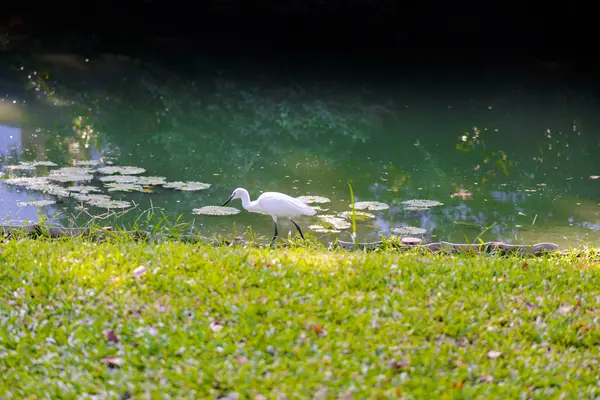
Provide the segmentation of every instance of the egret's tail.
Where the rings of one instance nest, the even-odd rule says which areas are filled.
[[[315,216],[313,215],[317,214],[317,211],[311,207],[308,207],[307,205],[306,215],[311,216]]]

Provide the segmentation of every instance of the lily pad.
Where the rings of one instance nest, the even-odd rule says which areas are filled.
[[[41,177],[22,177],[18,178],[12,178],[3,180],[4,183],[9,185],[29,187],[30,186],[36,186],[46,184],[50,184],[47,178]]]
[[[17,201],[17,205],[20,207],[30,206],[41,207],[48,206],[56,203],[56,201],[50,200],[34,200],[36,201],[18,202]]]
[[[31,164],[35,166],[40,166],[53,167],[57,166],[57,164],[53,162],[49,161],[33,161]]]
[[[364,221],[372,219],[376,218],[374,217],[376,216],[370,213],[358,211],[355,211],[355,217],[356,221]],[[340,212],[338,215],[339,217],[347,219],[352,219],[352,211],[346,211],[344,212]]]
[[[93,192],[100,192],[102,191],[98,188],[94,186],[85,185],[81,185],[79,186],[71,186],[66,189],[70,191],[79,193],[84,194],[85,194]]]
[[[89,175],[94,173],[94,169],[87,167],[63,167],[58,169],[51,171],[51,174],[76,175]]]
[[[308,196],[303,196],[297,197],[297,199],[306,204],[321,203],[327,203],[331,201],[329,198],[318,196],[306,195]]]
[[[89,181],[93,179],[93,171],[91,168],[83,167],[64,167],[59,169],[51,171],[47,179],[49,180],[61,182],[70,182]]]
[[[165,177],[155,176],[149,176],[147,177],[138,177],[138,181],[136,183],[140,185],[146,186],[155,185],[163,185],[167,183]]]
[[[82,201],[94,206],[101,208],[111,209],[115,208],[119,209],[131,207],[131,203],[127,201],[112,200],[109,196],[101,194],[74,194],[73,197],[80,201]]]
[[[392,233],[402,235],[421,235],[426,233],[428,231],[425,229],[406,225],[406,226],[399,227],[393,228],[391,229]]]
[[[26,170],[35,170],[36,168],[36,166],[30,163],[20,163],[22,164],[12,165],[7,165],[6,168],[11,171]]]
[[[90,181],[93,179],[93,175],[72,175],[54,174],[50,174],[48,177],[49,180],[55,181],[63,183],[76,182],[83,182]]]
[[[191,213],[198,215],[215,215],[217,216],[232,215],[240,213],[240,210],[232,207],[214,206],[204,206],[204,207],[193,209]]]
[[[76,200],[85,202],[96,201],[109,201],[111,200],[110,196],[103,194],[82,194],[76,193],[72,195]]]
[[[388,205],[384,203],[372,201],[365,201],[361,202],[356,202],[354,206],[355,210],[364,210],[377,211],[382,210],[389,209],[389,205]],[[349,206],[352,207],[352,205]]]
[[[71,192],[63,187],[58,185],[51,184],[47,184],[49,185],[42,186],[39,190],[44,193],[60,197],[69,197],[71,196]]]
[[[334,229],[341,230],[350,228],[351,226],[350,222],[342,218],[337,217],[333,215],[319,215],[318,217],[322,222],[322,226],[327,229]]]
[[[106,183],[105,185],[108,189],[109,192],[114,191],[120,191],[127,192],[136,191],[143,192],[144,188],[141,186],[136,184],[122,183],[117,183],[111,182],[113,183]]]
[[[414,200],[408,200],[401,203],[404,204],[409,207],[428,208],[436,206],[440,206],[444,204],[440,202],[435,200],[434,200],[412,199]]]
[[[24,187],[29,190],[37,191],[61,197],[68,197],[72,194],[69,191],[61,186],[52,183],[45,177],[25,177],[23,178],[14,178],[5,180],[4,183],[9,185],[20,186]]]
[[[73,165],[78,166],[96,166],[102,164],[100,160],[74,160],[73,163]]]
[[[412,206],[411,206],[404,207],[404,210],[411,211],[423,211],[430,210],[430,208],[428,207],[422,207]]]
[[[109,200],[93,200],[88,202],[89,204],[100,208],[113,209],[121,209],[131,207],[131,203],[127,201]]]
[[[98,168],[97,172],[108,175],[112,174],[131,175],[135,175],[140,174],[145,172],[146,170],[143,168],[132,166],[120,166],[122,167],[114,166],[107,166],[109,167]]]
[[[339,233],[342,231],[335,229],[328,229],[321,225],[311,225],[307,228],[315,232],[322,233]]]
[[[208,188],[212,185],[206,183],[190,181],[186,182],[176,181],[178,182],[170,182],[162,185],[163,187],[168,188],[185,191],[192,191],[203,190]]]
[[[100,181],[105,182],[112,182],[121,183],[136,184],[138,183],[140,178],[136,176],[122,175],[111,175],[107,176],[104,176],[99,178]]]

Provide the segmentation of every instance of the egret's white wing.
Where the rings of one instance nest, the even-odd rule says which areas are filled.
[[[279,217],[293,217],[301,215],[315,215],[316,211],[299,200],[284,194],[276,192],[265,192],[256,200],[260,205],[260,207],[265,213]]]

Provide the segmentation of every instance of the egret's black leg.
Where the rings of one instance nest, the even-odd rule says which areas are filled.
[[[305,239],[301,230],[301,229],[298,224],[291,219],[290,220],[295,226],[300,234],[303,240],[304,239]]]
[[[275,241],[275,240],[278,235],[278,231],[277,222],[274,221],[274,227],[275,229],[274,236],[271,242]]]

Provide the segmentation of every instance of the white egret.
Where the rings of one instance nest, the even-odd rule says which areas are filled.
[[[305,238],[299,226],[292,218],[302,215],[312,216],[316,214],[316,210],[310,207],[306,204],[297,199],[282,193],[276,192],[266,192],[262,194],[255,200],[251,202],[248,190],[241,188],[236,188],[231,195],[223,205],[227,205],[232,200],[237,199],[241,199],[243,208],[250,212],[270,215],[274,222],[275,232],[272,241],[275,240],[278,234],[278,228],[277,224],[278,218],[288,218],[295,226],[303,239]]]

